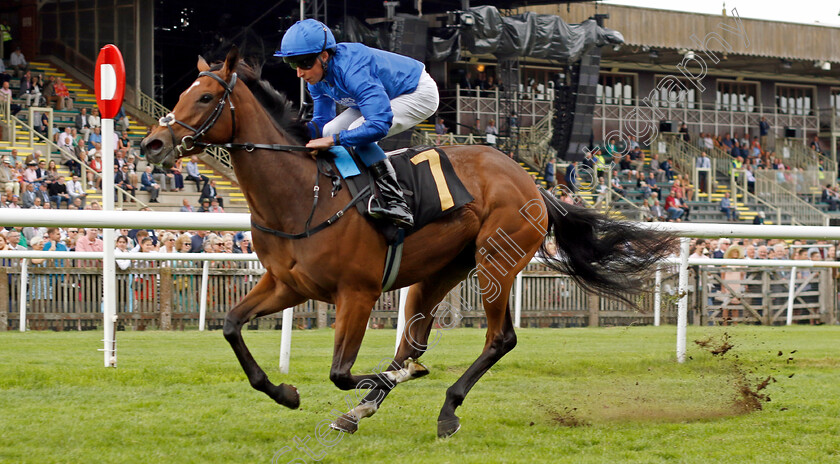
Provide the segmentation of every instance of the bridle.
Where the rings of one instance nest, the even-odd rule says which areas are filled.
[[[213,111],[203,123],[197,128],[177,119],[172,111],[165,116],[160,118],[158,122],[160,126],[165,127],[169,130],[174,148],[180,157],[197,147],[204,149],[210,147],[219,147],[231,150],[243,149],[248,152],[252,152],[256,149],[263,149],[277,151],[311,151],[311,149],[303,146],[272,144],[234,143],[233,140],[236,134],[236,118],[235,107],[230,97],[238,80],[237,73],[232,73],[229,83],[211,71],[203,71],[199,73],[199,77],[205,76],[213,78],[225,89]],[[224,111],[227,102],[230,107],[232,131],[228,142],[223,144],[202,142],[202,138],[215,124]],[[194,133],[183,136],[179,142],[172,128],[172,124],[178,124]]]

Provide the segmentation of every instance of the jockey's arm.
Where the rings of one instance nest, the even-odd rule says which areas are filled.
[[[393,115],[389,98],[384,87],[376,76],[372,74],[368,67],[361,67],[350,71],[345,77],[345,87],[353,97],[365,121],[362,125],[350,130],[342,130],[338,135],[339,144],[350,146],[355,146],[378,142],[387,135],[392,125]]]
[[[316,139],[322,137],[322,131],[324,126],[336,116],[336,105],[334,100],[319,90],[318,86],[308,85],[308,89],[313,101],[313,119],[307,125],[310,130],[310,135],[311,139]]]

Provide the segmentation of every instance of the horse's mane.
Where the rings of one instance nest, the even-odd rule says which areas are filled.
[[[259,70],[252,67],[243,61],[239,61],[236,70],[239,80],[245,83],[256,99],[272,118],[277,128],[293,138],[296,143],[304,143],[310,139],[310,133],[306,125],[302,123],[293,109],[292,104],[286,95],[274,89],[268,81],[261,79]],[[211,65],[211,71],[217,71],[222,68],[222,63]]]

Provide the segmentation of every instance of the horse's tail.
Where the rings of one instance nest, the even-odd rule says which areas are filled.
[[[540,249],[544,261],[549,267],[568,274],[585,289],[610,298],[616,298],[638,308],[638,304],[630,297],[650,291],[649,279],[657,263],[677,249],[678,243],[677,237],[669,233],[639,227],[627,222],[615,220],[595,210],[559,202],[550,192],[540,189],[547,207],[548,225],[546,238]],[[555,238],[557,254],[546,251],[546,245],[550,238]]]

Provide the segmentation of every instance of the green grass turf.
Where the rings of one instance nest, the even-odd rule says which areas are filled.
[[[462,420],[462,431],[445,441],[435,437],[436,421],[446,390],[482,350],[484,332],[475,328],[442,332],[440,342],[421,359],[432,372],[430,376],[398,386],[375,416],[361,422],[359,432],[328,448],[315,440],[316,427],[335,409],[345,410],[345,393],[336,389],[328,379],[333,330],[296,331],[293,336],[291,374],[285,377],[276,372],[280,333],[272,331],[246,332],[246,341],[272,380],[295,384],[301,393],[301,410],[287,410],[251,388],[221,332],[119,332],[119,368],[102,368],[101,333],[0,333],[0,462],[125,463],[136,462],[209,463],[269,462],[285,445],[291,448],[275,462],[316,462],[294,446],[293,437],[310,438],[309,447],[325,462],[371,463],[384,462],[414,463],[561,462],[813,463],[840,462],[840,327],[739,327],[689,328],[689,360],[681,366],[674,361],[675,328],[519,329],[519,345],[476,385],[458,412]],[[368,373],[393,350],[393,330],[369,331],[353,372]],[[762,391],[772,398],[761,411],[745,413],[735,406],[740,370],[752,384],[772,374],[778,381]],[[735,347],[721,358],[699,347],[691,341],[728,332]]]

